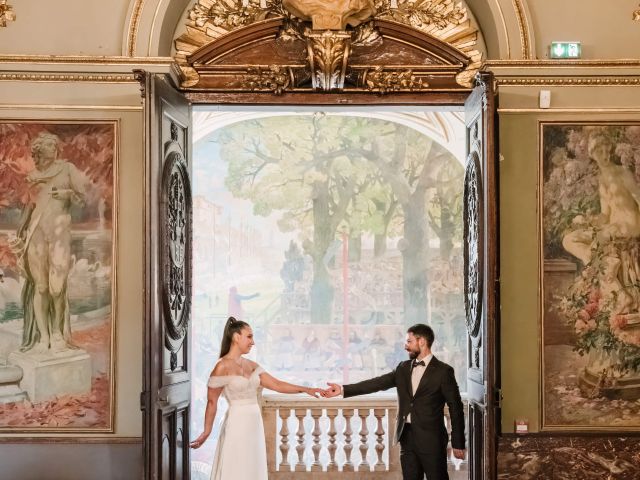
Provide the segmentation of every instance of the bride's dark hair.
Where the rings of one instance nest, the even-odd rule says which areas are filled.
[[[220,353],[219,357],[221,358],[226,355],[229,351],[231,346],[234,334],[239,332],[246,327],[249,327],[249,324],[243,321],[235,319],[234,317],[229,317],[225,325],[220,349]]]

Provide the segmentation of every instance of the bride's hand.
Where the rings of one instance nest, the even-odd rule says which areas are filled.
[[[319,398],[321,396],[322,392],[322,390],[318,388],[306,388],[304,392],[305,393],[315,398]]]
[[[203,433],[193,441],[190,443],[190,447],[194,449],[200,448],[204,442],[205,442],[208,437],[209,436],[204,433]]]

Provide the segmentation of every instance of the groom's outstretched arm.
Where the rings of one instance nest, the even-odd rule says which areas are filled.
[[[395,370],[380,376],[353,384],[344,385],[342,388],[343,397],[346,398],[375,392],[392,388],[396,386],[395,377]]]

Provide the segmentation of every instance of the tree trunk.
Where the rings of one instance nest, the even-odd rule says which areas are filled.
[[[382,234],[376,234],[374,238],[374,257],[378,258],[382,256],[386,253],[387,247],[387,236],[386,231]]]
[[[440,245],[439,250],[440,258],[446,261],[450,259],[453,248],[453,238],[455,230],[454,218],[449,207],[442,202],[441,209],[440,228],[439,241]]]
[[[387,249],[387,243],[386,243],[389,226],[394,215],[398,203],[397,200],[393,199],[386,210],[384,217],[384,223],[383,232],[380,234],[376,234],[374,238],[374,257],[377,258],[382,256],[386,253]],[[382,202],[378,202],[376,206],[379,210],[385,206]]]
[[[407,325],[428,322],[427,257],[427,248],[428,242],[426,224],[427,226],[425,207],[425,193],[422,189],[412,194],[410,203],[403,205],[404,217],[404,244],[402,249],[403,263],[403,293],[405,320]]]
[[[314,268],[313,279],[310,294],[310,315],[312,324],[325,324],[330,323],[331,317],[334,294],[334,289],[331,283],[329,273],[321,257],[320,259],[314,258],[313,264]]]
[[[358,262],[361,260],[362,252],[362,238],[361,234],[356,236],[349,237],[349,245],[348,258],[349,262]]]
[[[310,252],[313,259],[313,277],[310,294],[310,310],[311,324],[325,324],[330,322],[334,295],[334,290],[325,260],[326,253],[334,237],[329,207],[329,199],[328,184],[324,182],[318,182],[314,185],[313,208],[313,219],[314,225],[313,244]]]

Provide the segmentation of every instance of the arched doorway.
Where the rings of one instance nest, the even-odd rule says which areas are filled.
[[[189,256],[191,241],[189,102],[198,104],[285,105],[401,105],[464,109],[467,168],[465,184],[465,297],[469,346],[468,363],[470,470],[472,479],[494,478],[498,375],[495,340],[497,328],[497,190],[493,131],[495,100],[491,76],[478,73],[482,55],[475,47],[480,37],[465,7],[447,0],[440,2],[363,2],[357,11],[300,1],[240,0],[214,3],[201,0],[189,10],[186,32],[176,39],[176,71],[173,79],[177,92],[169,80],[139,73],[146,92],[148,129],[147,178],[147,236],[149,240],[147,260],[147,339],[145,391],[146,460],[149,478],[188,478],[189,364],[188,322],[191,283]]]

